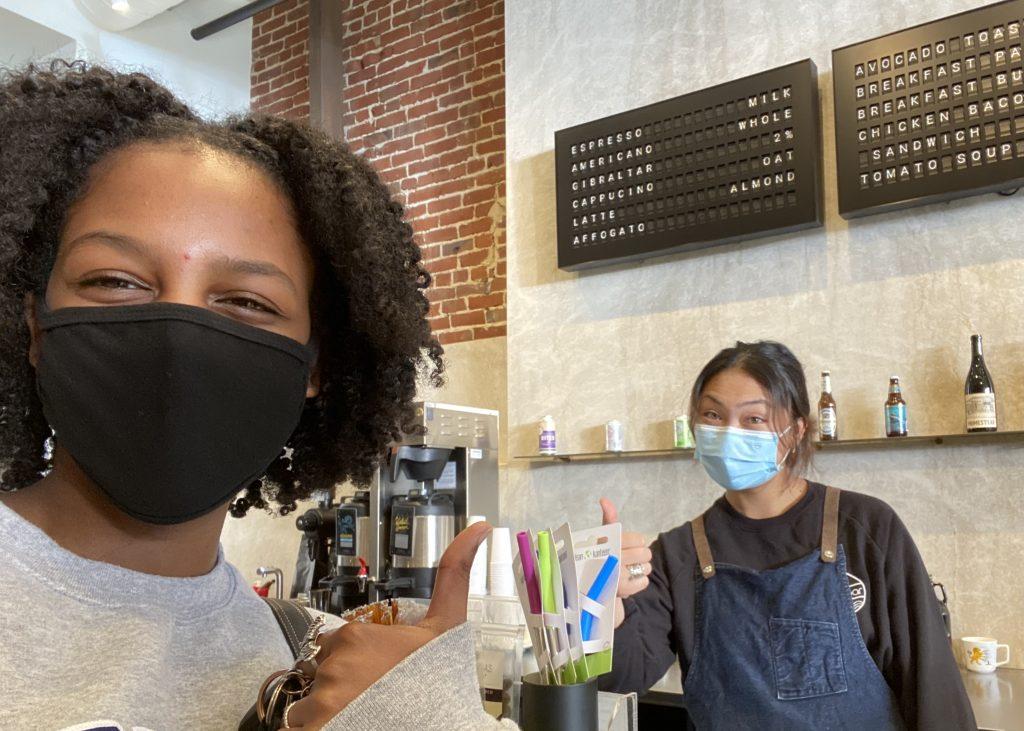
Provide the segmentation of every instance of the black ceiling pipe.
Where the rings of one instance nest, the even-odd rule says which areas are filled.
[[[283,2],[283,0],[257,0],[191,30],[190,35],[197,41],[205,38],[238,23],[250,18],[260,12]]]

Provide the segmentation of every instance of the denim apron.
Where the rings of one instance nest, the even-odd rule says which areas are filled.
[[[827,487],[820,549],[779,568],[761,571],[714,562],[705,533],[703,515],[692,521],[693,537],[702,577],[698,583],[695,650],[684,686],[684,703],[694,724],[699,731],[723,730],[794,731],[805,730],[894,731],[904,728],[893,694],[866,648],[856,618],[848,582],[843,546],[837,544],[839,489]]]

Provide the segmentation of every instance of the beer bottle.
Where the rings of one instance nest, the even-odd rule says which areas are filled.
[[[884,407],[886,431],[886,437],[900,437],[907,436],[908,432],[907,406],[902,395],[898,376],[891,376],[889,387],[889,394]]]
[[[830,371],[822,371],[821,376],[821,396],[818,403],[819,440],[824,441],[836,440],[838,435],[837,426],[837,413],[836,404],[832,392]]]
[[[994,385],[985,363],[982,351],[982,335],[971,335],[972,360],[965,384],[966,416],[966,431],[971,432],[993,432],[997,430],[996,400]]]

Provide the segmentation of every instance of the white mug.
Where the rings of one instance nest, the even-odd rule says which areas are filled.
[[[980,637],[962,637],[961,641],[963,645],[965,667],[969,670],[980,673],[992,673],[999,666],[1007,664],[1010,658],[1010,649],[1008,645],[998,643],[994,638]],[[1006,649],[1006,658],[1001,661],[998,660],[999,649]]]

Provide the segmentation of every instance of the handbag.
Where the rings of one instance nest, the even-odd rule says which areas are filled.
[[[299,664],[315,657],[319,647],[315,644],[316,636],[323,625],[322,617],[313,617],[305,608],[294,601],[263,597],[271,609],[295,661],[292,669],[279,671],[266,680],[261,687],[257,700],[240,722],[238,731],[276,731],[284,726],[283,718],[286,707],[308,693],[311,682],[298,668]]]

